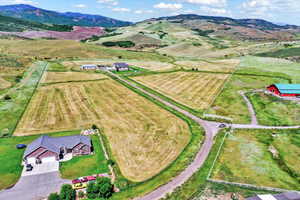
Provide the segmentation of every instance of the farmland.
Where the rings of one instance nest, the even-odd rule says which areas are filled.
[[[208,108],[218,94],[224,83],[229,76],[228,74],[203,73],[183,72],[174,72],[172,73],[164,73],[152,75],[140,76],[133,77],[134,80],[139,82],[151,88],[152,89],[156,90],[180,103],[191,107],[198,110],[204,109]]]
[[[80,81],[99,80],[107,77],[102,74],[89,73],[79,72],[46,72],[42,80],[41,79],[41,83],[54,83],[65,82]]]
[[[26,72],[22,81],[13,87],[8,90],[6,94],[12,99],[8,100],[2,99],[0,101],[0,128],[1,136],[6,135],[11,135],[14,130],[28,103],[41,77],[46,66],[46,63],[42,62],[39,62],[32,65]]]
[[[298,130],[278,131],[274,130],[270,131],[266,130],[236,130],[233,134],[229,135],[226,141],[221,154],[219,158],[213,174],[213,178],[216,179],[250,184],[288,189],[293,190],[299,190],[300,186],[299,179],[299,170],[297,162],[292,156],[299,155],[300,151],[299,144]]]
[[[45,132],[55,132],[65,130],[69,130],[87,128],[94,124],[101,128],[108,139],[114,156],[123,175],[130,180],[135,181],[143,181],[158,173],[174,160],[178,156],[189,141],[190,136],[187,124],[173,115],[111,80],[101,80],[103,81],[80,83],[66,83],[44,86],[39,88],[19,124],[15,133],[16,136],[24,135],[39,134]]]
[[[282,79],[278,78],[268,77],[257,76],[239,75],[234,74],[231,78],[227,83],[224,88],[224,89],[214,102],[207,112],[211,114],[215,114],[232,118],[234,123],[250,123],[250,114],[245,101],[239,93],[239,91],[247,91],[252,90],[263,89],[267,86],[278,82],[283,83],[287,83],[287,80]]]
[[[234,72],[240,61],[237,59],[227,59],[229,60],[210,61],[201,61],[203,60],[195,61],[178,61],[175,63],[182,66],[186,69],[197,69],[201,71],[208,71],[219,72],[223,72],[227,73]]]
[[[79,61],[68,61],[62,62],[63,65],[70,69],[72,69],[79,70],[81,65],[87,64],[106,65],[111,65],[116,62],[125,62],[132,66],[143,68],[147,70],[156,71],[162,71],[174,69],[176,67],[172,64],[167,62],[151,61],[147,61],[129,60],[119,60],[103,59],[101,60],[97,60],[83,61],[77,60]]]
[[[250,99],[255,109],[259,124],[265,125],[276,126],[287,126],[296,125],[300,124],[300,104],[294,101],[285,100],[269,95],[262,93],[251,93],[247,95]]]

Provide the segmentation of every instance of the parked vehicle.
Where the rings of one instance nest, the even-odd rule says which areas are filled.
[[[94,176],[88,176],[86,177],[88,181],[95,181],[96,179],[96,177]]]
[[[219,128],[226,128],[226,124],[221,124],[220,123]]]
[[[82,183],[88,182],[88,181],[87,177],[82,177],[78,178]]]
[[[72,188],[76,190],[83,189],[87,187],[87,183],[75,183],[77,184],[73,184],[72,187]]]
[[[26,167],[26,171],[32,171],[33,170],[33,166],[31,164],[27,164]]]
[[[72,184],[74,184],[81,183],[81,180],[77,179],[73,179],[75,180],[72,180]]]
[[[26,148],[26,145],[24,144],[17,144],[16,147],[18,149],[22,149]]]

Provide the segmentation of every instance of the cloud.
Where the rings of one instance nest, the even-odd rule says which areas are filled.
[[[300,1],[294,0],[246,0],[246,1],[242,3],[240,7],[241,9],[241,13],[243,14],[247,14],[247,17],[266,18],[266,17],[271,19],[276,18],[283,15],[288,16],[292,16],[297,15],[300,10]]]
[[[132,11],[128,8],[113,8],[112,11],[119,12],[129,12]]]
[[[84,4],[77,4],[75,5],[74,6],[74,7],[79,8],[84,8],[88,7]]]
[[[115,6],[119,4],[120,3],[116,0],[97,0],[98,3],[110,5]]]
[[[148,14],[153,13],[153,10],[135,10],[134,13],[137,14]]]
[[[225,8],[217,8],[205,6],[201,6],[203,7],[200,7],[200,10],[201,14],[210,15],[225,16],[232,16],[231,12]]]
[[[35,5],[39,4],[37,2],[29,0],[0,0],[0,4],[4,5],[13,4],[24,4]]]
[[[175,10],[179,10],[179,9],[183,8],[182,4],[177,3],[171,4],[173,3],[166,3],[162,2],[160,3],[155,5],[152,7],[159,9]]]
[[[184,3],[195,4],[210,6],[217,7],[222,7],[226,6],[227,2],[227,0],[174,0],[177,1]]]

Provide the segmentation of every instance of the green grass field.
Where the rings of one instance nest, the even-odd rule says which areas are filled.
[[[282,79],[277,78],[257,76],[239,75],[233,75],[230,80],[225,86],[224,90],[221,93],[216,99],[210,109],[208,109],[208,113],[215,114],[232,118],[234,123],[250,123],[251,121],[249,111],[245,101],[239,93],[239,91],[247,91],[255,89],[264,89],[265,87],[277,82],[285,83],[287,81]]]
[[[270,76],[279,76],[291,78],[294,83],[299,83],[300,81],[300,75],[299,64],[294,62],[289,61],[284,59],[274,58],[257,57],[251,56],[246,56],[241,58],[240,68],[236,71],[237,73],[241,72],[245,73],[250,72],[248,73],[262,74]]]
[[[297,154],[299,157],[300,149],[299,130],[287,130],[283,131],[271,130],[236,130],[233,134],[229,135],[226,141],[216,165],[214,171],[212,178],[220,180],[258,185],[293,190],[299,190],[300,188],[298,163],[291,160]]]
[[[46,63],[42,62],[39,62],[32,65],[24,75],[24,77],[22,81],[14,87],[9,90],[7,94],[11,97],[11,100],[7,100],[3,99],[0,100],[0,131],[2,137],[4,133],[10,135],[12,134],[29,101],[30,100],[37,85],[41,77],[46,66]]]
[[[0,140],[0,154],[1,152],[0,161],[1,165],[0,166],[0,190],[4,189],[13,185],[17,182],[21,174],[22,170],[23,167],[21,166],[24,150],[20,150],[16,149],[16,145],[19,144],[28,144],[39,137],[41,137],[37,135],[35,136],[18,137],[2,138]],[[47,135],[54,136],[66,136],[71,135],[78,134],[81,132],[79,131],[69,131],[65,132],[61,132],[49,134]]]
[[[297,103],[292,101],[284,100],[281,99],[270,95],[267,95],[263,93],[251,93],[247,95],[251,101],[255,109],[258,120],[260,125],[280,126],[284,126],[299,125],[300,123],[300,104]]]
[[[53,62],[51,64],[50,62],[47,70],[47,71],[60,72],[64,72],[68,71],[67,67],[66,67],[63,65],[59,63]]]
[[[91,155],[76,157],[72,158],[72,160],[66,162],[62,162],[60,165],[60,170],[62,178],[69,179],[74,179],[83,176],[94,175],[92,174],[108,173],[109,171],[106,159],[105,158],[104,153],[102,149],[101,144],[97,135],[93,135],[95,136],[92,136],[92,141],[94,149],[94,153],[95,154]]]
[[[270,57],[283,58],[295,56],[299,56],[300,54],[300,48],[298,47],[294,48],[290,48],[282,49],[275,51],[263,53],[257,54],[257,56],[266,57]]]

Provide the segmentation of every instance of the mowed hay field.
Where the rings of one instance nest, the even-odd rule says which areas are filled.
[[[104,75],[99,73],[98,74],[94,73],[74,72],[46,72],[42,79],[41,83],[52,83],[61,82],[80,81],[95,80],[99,79],[108,78]]]
[[[211,61],[207,62],[203,61],[179,61],[175,63],[179,65],[180,65],[187,69],[190,69],[195,68],[201,71],[207,71],[220,72],[224,72],[229,73],[235,71],[236,67],[239,65],[240,61],[237,59],[229,59],[227,60]]]
[[[3,89],[9,88],[12,84],[8,81],[7,81],[0,76],[0,90]]]
[[[134,80],[139,82],[153,89],[158,91],[167,96],[177,101],[182,104],[189,106],[195,109],[204,109],[208,108],[218,94],[220,90],[229,76],[228,74],[201,73],[187,72],[175,72],[171,73],[163,73],[154,75],[140,76],[133,77]]]
[[[165,62],[151,61],[147,61],[127,60],[91,60],[89,61],[66,61],[62,63],[65,66],[69,68],[72,68],[76,70],[79,70],[81,65],[89,64],[104,65],[111,65],[117,62],[124,62],[128,64],[133,66],[142,68],[153,71],[163,71],[173,69],[176,67],[173,64]]]
[[[143,181],[150,178],[158,173],[173,161],[174,161],[188,143],[190,138],[189,126],[183,121],[170,113],[152,103],[123,86],[112,80],[103,80],[99,81],[82,83],[67,83],[50,85],[41,87],[35,95],[17,128],[15,135],[27,135],[66,130],[71,130],[87,128],[94,124],[102,128],[104,133],[108,138],[113,154],[120,168],[123,175],[130,180],[138,182]]]

